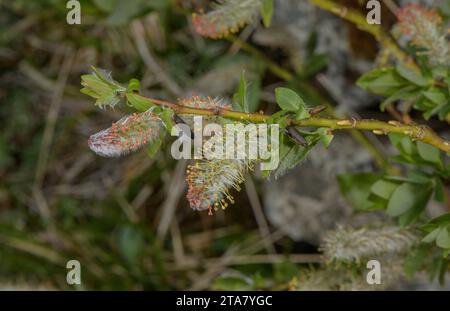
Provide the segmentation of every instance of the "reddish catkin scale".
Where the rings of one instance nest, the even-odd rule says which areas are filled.
[[[88,141],[90,149],[101,156],[108,157],[116,157],[130,153],[137,150],[145,145],[153,142],[160,138],[164,130],[163,122],[150,110],[142,113],[137,113],[124,117],[115,123],[109,128],[101,131],[91,136]]]

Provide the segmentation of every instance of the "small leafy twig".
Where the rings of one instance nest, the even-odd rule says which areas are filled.
[[[239,45],[243,50],[249,53],[264,62],[272,73],[285,81],[291,81],[294,79],[294,75],[287,70],[281,67],[261,52],[256,48],[250,44],[233,35],[229,35],[225,38],[229,41]],[[354,131],[350,131],[352,137],[368,150],[374,159],[376,164],[380,167],[386,167],[388,164],[386,160],[384,155],[368,140],[368,138],[361,133],[353,130]],[[337,116],[334,108],[330,103],[314,90],[314,88],[305,81],[301,86],[317,95],[326,106],[328,110],[333,117]]]
[[[450,154],[450,141],[444,139],[440,137],[430,128],[424,125],[408,125],[395,121],[386,122],[370,119],[339,119],[313,118],[298,120],[286,116],[288,125],[294,125],[298,127],[324,127],[333,130],[368,130],[378,135],[386,135],[392,133],[402,134],[410,137],[414,140],[418,140],[436,147],[445,152]],[[140,101],[147,101],[148,103],[172,109],[176,114],[189,114],[207,116],[220,116],[225,118],[256,123],[264,123],[268,122],[271,116],[257,113],[240,112],[218,107],[211,109],[196,108],[188,107],[162,100],[144,97],[140,95],[134,94]]]

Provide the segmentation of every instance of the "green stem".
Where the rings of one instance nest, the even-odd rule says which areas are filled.
[[[333,130],[367,130],[379,135],[386,135],[390,133],[396,133],[405,135],[410,137],[414,140],[418,140],[436,147],[445,152],[450,154],[450,141],[444,139],[440,137],[430,128],[424,125],[409,125],[394,121],[385,122],[371,119],[363,119],[359,120],[353,119],[338,119],[316,118],[307,118],[309,119],[297,120],[289,118],[287,123],[300,127],[324,127]],[[208,109],[196,108],[188,107],[166,101],[144,97],[136,94],[142,101],[147,101],[151,104],[154,104],[171,109],[178,114],[188,114],[208,116],[219,116],[230,119],[242,121],[248,121],[254,123],[263,123],[268,122],[271,116],[257,113],[250,113],[234,111],[222,108]]]
[[[262,53],[256,48],[250,44],[233,35],[230,35],[225,38],[233,43],[238,45],[245,51],[260,59],[265,63],[267,67],[272,73],[285,81],[290,81],[294,79],[294,75],[290,72],[280,66]],[[381,168],[388,167],[388,164],[385,156],[374,146],[372,144],[365,135],[357,131],[350,131],[350,133],[356,141],[357,141],[365,147],[366,147],[374,159],[377,166]],[[320,98],[321,102],[327,106],[328,110],[333,117],[337,117],[334,107],[326,100],[319,94],[316,93],[314,89],[310,85],[305,83],[306,84],[302,85],[315,94]]]
[[[404,52],[392,37],[387,33],[384,30],[380,25],[374,24],[369,24],[365,16],[356,10],[348,8],[331,0],[310,0],[311,3],[340,17],[356,25],[360,29],[373,35],[380,44],[389,51],[401,62],[406,66],[416,71],[420,71],[420,70],[414,59]]]

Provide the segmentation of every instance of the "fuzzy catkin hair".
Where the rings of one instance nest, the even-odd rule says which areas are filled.
[[[188,167],[186,180],[188,185],[187,199],[191,207],[195,210],[209,210],[210,213],[219,207],[225,209],[229,203],[234,203],[234,197],[229,193],[230,189],[240,190],[240,185],[244,180],[244,173],[249,167],[247,160],[226,160],[199,160]]]
[[[300,291],[352,291],[383,290],[396,285],[404,274],[404,260],[398,256],[395,256],[387,262],[381,261],[381,267],[382,283],[375,286],[368,284],[366,278],[367,271],[365,266],[356,267],[328,265],[317,269],[305,269],[300,272],[300,276],[296,281],[296,286],[292,289]]]
[[[188,191],[186,197],[192,209],[202,211],[207,210],[211,213],[215,210],[219,208],[225,209],[230,203],[234,203],[234,199],[230,192],[232,189],[240,191],[240,185],[244,180],[244,175],[247,170],[251,169],[252,161],[245,159],[218,159],[208,160],[208,155],[211,151],[204,148],[202,152],[204,159],[196,160],[188,167],[186,179],[188,186]],[[216,109],[218,108],[231,109],[231,105],[222,99],[200,96],[193,96],[192,98],[179,100],[180,105],[196,108],[209,109]],[[215,116],[203,117],[203,126],[209,123],[214,122],[225,124],[227,121]],[[181,115],[186,123],[192,128],[193,122],[191,115]],[[223,139],[217,142],[225,147],[226,139],[222,138]],[[250,140],[246,142],[246,148],[250,144],[256,144],[256,142]]]
[[[147,144],[150,144],[161,138],[161,136],[164,130],[164,125],[160,118],[153,113],[152,108],[142,113],[134,113],[128,116],[123,117],[109,128],[101,131],[91,136],[88,141],[90,149],[101,156],[108,157],[118,157],[135,151]]]
[[[359,229],[339,227],[337,230],[329,232],[324,238],[321,249],[322,249],[324,256],[327,261],[344,262],[354,262],[358,263],[365,259],[380,255],[393,255],[405,252],[418,242],[416,235],[409,231],[395,227],[385,227],[374,229],[363,228]]]
[[[215,39],[221,38],[231,33],[237,32],[240,28],[254,20],[260,9],[262,4],[262,0],[222,0],[215,6],[213,10],[205,14],[193,14],[192,21],[196,32],[203,36]]]
[[[436,10],[432,9],[428,9],[418,4],[409,4],[400,9],[397,14],[398,22],[397,27],[401,33],[409,37],[413,44],[426,49],[426,51],[421,53],[426,54],[429,58],[432,64],[446,65],[450,65],[450,45],[443,22],[442,18]]]

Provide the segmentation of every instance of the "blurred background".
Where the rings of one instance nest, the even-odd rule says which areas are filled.
[[[65,0],[2,0],[0,7],[0,289],[174,290],[257,289],[365,289],[365,277],[334,274],[339,280],[330,279],[322,270],[320,248],[324,236],[339,224],[355,226],[390,222],[378,213],[356,215],[340,195],[335,176],[340,173],[375,170],[377,160],[369,146],[375,146],[385,154],[390,152],[385,141],[372,135],[358,137],[339,132],[328,151],[316,148],[303,165],[279,179],[266,181],[256,174],[248,176],[242,191],[233,193],[237,202],[225,211],[218,211],[214,216],[191,210],[185,198],[186,189],[185,176],[187,162],[172,160],[169,141],[153,158],[145,150],[117,159],[103,159],[89,150],[86,139],[132,110],[123,104],[112,111],[95,108],[92,99],[80,93],[80,77],[94,66],[110,70],[117,81],[125,82],[133,78],[140,78],[143,93],[152,97],[170,100],[200,94],[230,98],[235,91],[242,71],[246,73],[256,96],[257,110],[273,113],[276,107],[273,91],[277,86],[286,86],[299,91],[308,103],[332,105],[335,114],[386,119],[378,108],[379,101],[354,85],[355,80],[377,62],[378,46],[372,37],[337,17],[300,0],[276,0],[271,28],[264,28],[259,21],[245,27],[238,35],[220,40],[206,39],[195,33],[190,19],[192,12],[208,11],[209,1],[197,0],[81,0],[81,25],[68,25],[66,21],[67,8]],[[76,258],[81,264],[81,285],[66,284],[66,261]],[[385,284],[389,288],[439,288],[419,275],[413,280]],[[395,21],[394,14],[383,4],[383,27],[389,28]],[[298,280],[311,271],[319,272],[311,283],[299,284]],[[365,1],[343,1],[338,1],[365,12]],[[436,1],[396,1],[399,5],[410,2],[437,3]]]

